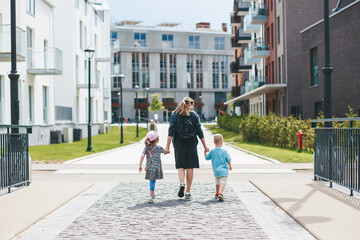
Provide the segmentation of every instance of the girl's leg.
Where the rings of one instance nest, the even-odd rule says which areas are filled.
[[[150,180],[150,196],[152,197],[154,194],[156,180]]]
[[[186,181],[187,179],[186,186],[186,193],[190,193],[190,191],[193,179],[193,169],[186,169]]]
[[[178,176],[180,184],[184,184],[185,180],[185,169],[183,168],[179,168],[178,171]]]

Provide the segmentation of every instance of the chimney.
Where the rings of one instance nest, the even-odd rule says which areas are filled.
[[[196,29],[205,28],[206,29],[210,29],[210,23],[208,22],[198,22],[200,23],[196,23]]]
[[[227,23],[222,23],[222,28],[223,32],[227,32]]]

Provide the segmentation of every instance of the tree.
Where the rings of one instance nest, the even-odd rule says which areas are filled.
[[[164,111],[165,109],[165,108],[159,98],[159,94],[155,94],[151,96],[153,97],[149,107],[148,110],[154,112],[158,112],[160,110]]]
[[[229,101],[233,99],[232,95],[231,94],[230,92],[227,97],[227,101]],[[233,104],[228,104],[229,108],[233,111],[234,111],[234,104],[232,103]]]

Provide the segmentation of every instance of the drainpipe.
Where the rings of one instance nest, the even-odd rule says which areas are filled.
[[[283,41],[283,57],[282,62],[283,60],[282,73],[282,78],[284,83],[287,83],[286,66],[285,61],[286,63],[286,56],[285,39],[285,10],[285,1],[282,1],[282,12],[283,18],[282,16]],[[287,88],[284,92],[284,116],[288,116],[287,98]]]

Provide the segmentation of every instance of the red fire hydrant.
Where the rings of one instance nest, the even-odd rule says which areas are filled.
[[[299,148],[299,152],[302,152],[302,140],[303,134],[301,130],[299,130],[298,134]]]

